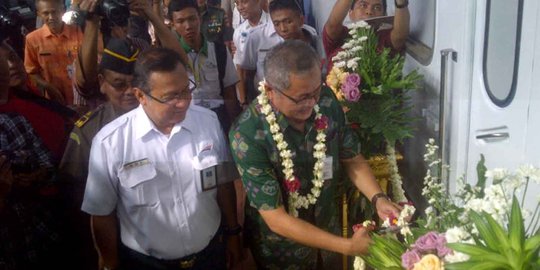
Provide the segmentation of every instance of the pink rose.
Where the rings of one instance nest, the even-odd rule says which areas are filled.
[[[401,258],[402,262],[402,266],[408,270],[413,268],[415,263],[416,263],[421,260],[419,259],[421,258],[420,255],[417,250],[413,249],[414,250],[409,250],[403,254],[402,254]]]
[[[299,190],[301,184],[299,180],[295,175],[293,179],[294,180],[285,180],[285,184],[287,189],[289,193],[292,193],[298,191],[298,188]]]
[[[346,100],[352,102],[357,102],[360,98],[361,94],[358,88],[357,87],[345,84],[343,85],[342,85],[341,89],[344,95]]]
[[[452,249],[451,249],[446,246],[447,242],[446,238],[444,234],[439,234],[439,236],[437,239],[437,245],[436,250],[437,248],[437,254],[439,257],[443,257],[452,252],[453,252]]]
[[[437,250],[438,244],[440,240],[439,239],[439,234],[435,232],[431,231],[422,236],[418,238],[414,245],[415,248],[424,253],[429,253],[429,252]]]
[[[318,130],[327,129],[328,127],[328,117],[323,115],[320,118],[315,120],[315,128]]]
[[[345,84],[356,87],[360,86],[361,80],[360,76],[356,73],[352,73],[347,76],[345,80]]]

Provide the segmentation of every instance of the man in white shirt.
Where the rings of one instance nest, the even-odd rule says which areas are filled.
[[[175,34],[177,38],[188,57],[187,69],[189,78],[197,84],[197,88],[193,93],[193,103],[212,110],[217,114],[224,130],[227,131],[230,124],[240,112],[237,99],[235,86],[238,81],[238,77],[230,53],[222,42],[210,42],[201,32],[201,16],[199,15],[197,2],[193,0],[172,0],[169,5],[169,16],[171,17]]]
[[[238,68],[240,60],[244,58],[245,45],[250,33],[259,27],[263,27],[268,23],[272,24],[269,14],[263,11],[261,7],[261,0],[236,0],[236,6],[241,15],[245,20],[236,28],[233,36],[234,48],[235,48],[233,61],[237,67],[237,69],[241,71],[242,70]],[[239,72],[240,83],[237,85],[239,86],[238,97],[240,104],[244,107],[248,104],[245,95],[246,92],[244,88],[245,73]]]
[[[304,19],[301,8],[295,1],[285,0],[272,0],[269,5],[269,12],[272,22],[267,24],[252,31],[245,43],[244,52],[242,57],[238,57],[238,65],[240,72],[244,74],[244,87],[246,90],[246,101],[249,102],[259,94],[256,88],[259,81],[263,80],[263,65],[266,54],[271,48],[285,40],[301,40],[311,45],[318,52],[322,60],[323,51],[320,40],[315,29],[310,26],[304,24]]]
[[[191,104],[191,91],[196,87],[188,78],[179,56],[169,49],[150,49],[140,56],[136,64],[133,84],[139,107],[119,117],[104,127],[93,139],[89,164],[89,172],[82,210],[90,214],[95,244],[99,255],[100,269],[114,269],[120,266],[125,269],[168,269],[172,266],[194,269],[225,269],[225,253],[219,232],[220,223],[224,224],[227,246],[232,266],[239,261],[241,248],[238,236],[240,229],[237,222],[234,189],[231,181],[238,177],[227,149],[227,143],[216,116],[212,111]],[[121,236],[121,248],[117,244],[117,236]],[[124,253],[118,257],[119,250]]]

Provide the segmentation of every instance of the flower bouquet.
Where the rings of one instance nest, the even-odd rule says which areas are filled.
[[[389,181],[392,199],[397,202],[407,201],[402,188],[401,176],[398,171],[395,147],[396,143],[408,137],[412,137],[413,130],[412,123],[415,119],[409,116],[412,106],[406,103],[408,99],[407,92],[416,87],[416,83],[421,77],[415,70],[405,76],[402,72],[404,64],[404,58],[400,55],[393,56],[388,48],[380,50],[378,46],[378,38],[370,25],[362,20],[351,25],[349,33],[351,37],[344,44],[341,51],[333,58],[334,66],[326,78],[326,85],[332,89],[342,106],[349,124],[359,136],[362,144],[361,150],[364,157],[375,160],[382,154],[388,165],[388,177],[383,177]],[[363,215],[369,216],[369,207],[364,198],[356,201],[358,194],[353,193],[347,195],[351,200],[351,214],[355,217],[358,207],[362,208]]]
[[[369,248],[369,254],[362,257],[365,264],[375,269],[517,269],[540,269],[540,201],[533,212],[523,208],[524,200],[529,185],[540,185],[540,169],[527,165],[521,166],[514,174],[505,169],[486,170],[483,156],[477,167],[478,180],[476,185],[465,184],[464,178],[459,179],[459,184],[456,193],[452,196],[448,195],[438,177],[440,170],[446,170],[437,157],[437,147],[431,139],[424,159],[429,166],[425,179],[423,193],[429,204],[424,213],[424,217],[417,221],[419,227],[410,229],[410,233],[402,233],[400,237],[394,233],[373,234],[373,243]],[[358,262],[356,269],[362,269],[362,263]],[[517,199],[520,193],[521,200]]]
[[[415,71],[403,76],[404,58],[400,55],[392,56],[389,48],[378,50],[378,38],[370,25],[363,21],[351,25],[350,32],[351,38],[342,46],[342,50],[333,58],[334,66],[326,78],[326,83],[334,92],[342,105],[348,121],[361,137],[363,152],[364,156],[369,158],[373,154],[385,151],[385,145],[394,146],[396,142],[412,136],[412,128],[411,124],[414,119],[407,115],[412,107],[406,103],[407,99],[407,92],[416,87],[416,82],[422,77]]]

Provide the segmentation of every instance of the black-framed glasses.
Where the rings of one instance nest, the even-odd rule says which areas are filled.
[[[144,92],[145,96],[146,95],[155,101],[159,103],[169,105],[173,105],[177,104],[180,100],[185,100],[191,98],[191,94],[197,87],[196,83],[194,82],[190,79],[188,79],[189,83],[187,87],[182,91],[179,93],[163,98],[158,98],[154,96],[149,93]]]
[[[319,100],[322,89],[322,84],[323,86],[322,82],[311,94],[300,99],[297,99],[290,96],[286,94],[282,91],[276,88],[272,88],[275,90],[296,104],[296,105],[303,104],[307,103],[309,100],[314,99],[316,103]]]

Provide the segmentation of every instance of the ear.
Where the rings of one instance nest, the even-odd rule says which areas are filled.
[[[98,74],[98,80],[100,91],[103,94],[105,94],[103,89],[102,89],[104,81],[105,81],[104,76],[102,74]]]
[[[265,89],[269,100],[272,101],[273,101],[275,92],[273,88],[268,84],[265,83]]]
[[[134,90],[134,94],[137,99],[141,105],[146,106],[147,104],[147,98],[145,94],[142,89],[138,88],[139,87],[134,87],[133,90]]]

